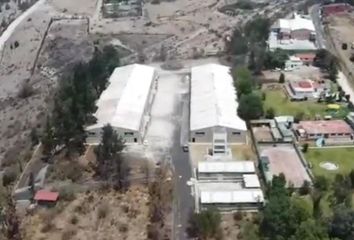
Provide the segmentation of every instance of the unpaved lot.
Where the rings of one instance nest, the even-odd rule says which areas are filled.
[[[142,240],[147,238],[146,231],[149,220],[148,215],[148,206],[149,194],[147,188],[140,186],[134,186],[123,194],[115,191],[89,192],[78,195],[74,201],[70,202],[60,202],[58,206],[54,209],[42,209],[24,219],[23,225],[24,231],[24,239],[33,240],[47,239],[56,240],[68,239],[77,240],[93,240],[102,239],[111,240],[115,239],[138,240]]]

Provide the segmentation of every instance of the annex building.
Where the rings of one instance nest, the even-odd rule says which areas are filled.
[[[237,114],[237,110],[238,106],[236,93],[229,67],[217,64],[207,64],[191,68],[191,92],[190,115],[190,142],[209,143],[214,141],[215,135],[223,135],[227,143],[232,144],[241,144],[247,142],[247,129],[246,124]]]
[[[103,91],[99,99],[96,104],[97,110],[94,115],[97,119],[97,123],[86,128],[88,137],[86,142],[95,144],[100,142],[102,129],[103,126],[110,124],[120,137],[127,143],[142,143],[150,120],[150,112],[156,89],[158,76],[154,68],[149,66],[137,64],[134,64],[116,68],[110,77],[107,88]]]

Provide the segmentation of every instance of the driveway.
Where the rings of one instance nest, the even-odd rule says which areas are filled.
[[[310,9],[310,13],[316,32],[316,43],[318,48],[320,49],[324,49],[326,48],[326,44],[325,35],[321,20],[320,11],[320,6],[321,5],[317,4],[311,7],[313,8]]]

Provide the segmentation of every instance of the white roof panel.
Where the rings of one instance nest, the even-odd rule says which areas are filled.
[[[255,167],[254,162],[250,161],[234,161],[222,162],[216,161],[218,162],[211,162],[205,161],[203,162],[199,162],[198,165],[198,172],[201,173],[254,173],[255,171]]]
[[[246,123],[237,115],[237,109],[238,105],[232,77],[230,74],[230,69],[229,67],[217,64],[207,64],[201,66],[193,67],[191,73],[191,112],[190,131],[218,126],[247,131]]]
[[[259,179],[257,175],[255,174],[244,174],[243,177],[244,183],[246,188],[259,188],[261,187]]]
[[[216,203],[251,203],[264,202],[264,198],[263,193],[261,189],[241,189],[243,190],[227,191],[201,191],[200,194],[200,199],[201,203],[211,204]]]
[[[96,128],[108,124],[116,127],[138,131],[140,128],[141,121],[144,115],[144,109],[149,96],[150,89],[154,79],[155,71],[153,67],[137,64],[134,64],[116,68],[110,77],[108,87],[104,90],[96,104],[98,108],[94,115],[97,119],[97,124],[88,127],[88,129]]]
[[[282,29],[288,29],[292,31],[302,29],[306,29],[311,31],[315,31],[315,28],[313,23],[312,20],[301,16],[302,15],[295,14],[293,19],[279,19],[277,25]]]

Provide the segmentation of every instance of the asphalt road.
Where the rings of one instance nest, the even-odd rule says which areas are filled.
[[[316,32],[316,41],[317,47],[321,49],[325,49],[326,48],[326,44],[325,35],[321,20],[320,13],[320,6],[321,5],[317,4],[313,6],[312,7],[310,10],[310,14],[314,24]]]
[[[184,117],[180,121],[176,121],[177,126],[174,134],[173,143],[173,147],[171,150],[171,154],[172,160],[174,167],[176,179],[175,186],[175,200],[174,223],[174,240],[184,240],[189,239],[186,233],[186,230],[188,226],[188,221],[190,213],[194,210],[194,199],[191,194],[191,188],[187,184],[191,177],[192,173],[188,152],[184,152],[181,145],[181,137],[182,127],[188,126],[188,124],[184,124],[189,121],[189,114],[182,114],[185,110],[186,107],[189,108],[189,94],[185,94],[181,95],[182,100],[178,103],[179,105],[177,109],[177,115]]]

